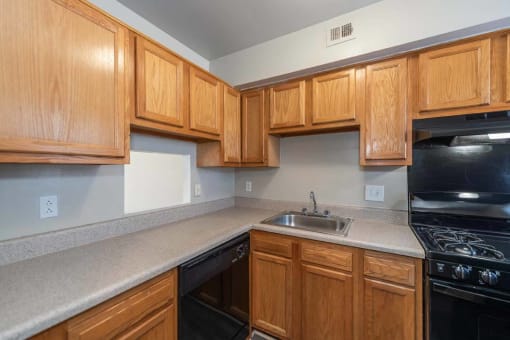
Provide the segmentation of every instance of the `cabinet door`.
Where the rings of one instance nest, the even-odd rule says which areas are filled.
[[[339,271],[326,269],[315,266],[302,264],[301,268],[302,272],[302,339],[307,340],[319,339],[326,340],[331,340],[335,339],[342,340],[352,339],[353,335],[353,280],[352,275],[343,273]]]
[[[507,36],[507,40],[506,59],[506,101],[509,102],[510,102],[510,34],[508,34]]]
[[[176,316],[175,305],[169,305],[153,315],[146,318],[118,337],[119,340],[177,340],[177,333]]]
[[[364,339],[369,340],[373,339],[384,340],[404,339],[409,340],[416,339],[415,294],[414,289],[370,279],[364,279],[364,328],[365,334]]]
[[[389,161],[399,160],[403,166],[408,155],[408,140],[411,128],[407,110],[407,59],[403,58],[379,63],[367,66],[367,75],[364,122],[361,127],[361,139],[360,148],[362,164],[380,160]]]
[[[355,70],[351,69],[318,77],[314,77],[312,83],[313,93],[312,97],[313,103],[312,120],[312,124],[331,123],[351,120],[355,120]]]
[[[252,279],[251,292],[252,324],[255,328],[259,328],[277,336],[287,338],[291,337],[292,321],[292,261],[289,259],[257,252],[252,252]]]
[[[451,108],[457,108],[490,104],[490,39],[487,39],[426,52],[419,55],[419,110],[423,112]]]
[[[253,91],[242,94],[242,161],[246,163],[263,163],[265,155],[264,122],[264,110],[265,98],[263,89],[258,91]]]
[[[39,154],[54,154],[123,157],[125,153],[126,124],[125,75],[124,65],[127,41],[127,29],[78,0],[20,0],[0,2],[0,115],[0,151]]]
[[[183,72],[184,62],[164,49],[148,41],[141,37],[136,37],[136,87],[137,105],[136,116],[142,118],[179,127],[184,127],[184,103]]]
[[[224,152],[224,162],[241,162],[241,120],[240,97],[240,93],[229,87],[224,87],[224,134],[223,138]]]
[[[305,81],[299,81],[297,82],[292,82],[270,88],[270,128],[273,129],[295,127],[305,126]]]
[[[222,82],[204,72],[190,66],[190,129],[216,135],[221,133],[220,129],[222,122]]]

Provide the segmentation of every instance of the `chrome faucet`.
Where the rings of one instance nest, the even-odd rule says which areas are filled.
[[[313,210],[310,212],[309,213],[307,208],[303,208],[301,212],[305,215],[319,216],[326,217],[330,215],[330,212],[327,210],[326,209],[323,213],[319,213],[317,206],[317,202],[316,200],[314,191],[311,191],[309,195],[310,200],[313,205]]]
[[[319,213],[318,212],[317,208],[317,204],[315,196],[314,191],[311,191],[309,195],[310,199],[313,204],[313,209],[312,213],[315,214]]]

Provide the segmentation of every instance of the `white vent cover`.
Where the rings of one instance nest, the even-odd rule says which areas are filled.
[[[330,28],[327,32],[326,43],[327,47],[354,39],[355,39],[354,30],[352,23],[348,23],[343,25]]]

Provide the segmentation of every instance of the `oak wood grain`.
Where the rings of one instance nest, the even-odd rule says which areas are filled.
[[[370,161],[385,161],[394,162],[401,165],[406,165],[408,161],[408,141],[411,127],[407,109],[407,58],[402,58],[369,65],[366,68],[366,88],[364,110],[364,116],[360,136],[364,149],[360,151],[360,162],[364,165],[370,165]],[[395,165],[391,163],[387,165]]]
[[[302,315],[302,326],[301,331],[302,339],[310,339],[333,340],[338,339],[347,340],[353,338],[353,280],[352,275],[333,270],[305,264],[301,264],[302,282],[302,303],[301,307]]]
[[[266,144],[264,136],[265,131],[264,126],[266,120],[264,107],[266,98],[263,90],[258,91],[251,91],[242,93],[242,159],[243,163],[264,163],[266,155]]]
[[[252,258],[251,295],[252,311],[251,319],[253,326],[274,335],[285,338],[291,338],[293,325],[292,320],[293,302],[292,304],[293,284],[292,275],[293,271],[292,260],[290,259],[263,253],[256,251],[252,251]]]
[[[351,270],[352,272],[353,260],[352,248],[322,242],[306,241],[301,241],[301,260],[307,262],[326,266],[350,272]]]
[[[375,278],[382,279],[410,286],[414,286],[416,282],[415,272],[416,270],[415,264],[413,260],[394,256],[387,254],[366,252],[364,258],[364,275]]]
[[[506,83],[505,81],[506,87],[506,102],[510,102],[510,33],[506,35]]]
[[[184,61],[160,47],[143,38],[138,36],[136,39],[136,75],[137,117],[175,126],[179,127],[183,127],[185,118],[184,112],[185,104],[184,91],[183,87],[184,79]]]
[[[7,61],[0,65],[0,150],[10,154],[20,153],[18,158],[10,157],[8,161],[25,162],[24,153],[39,154],[37,162],[44,162],[51,159],[50,155],[59,155],[52,162],[58,162],[67,155],[96,156],[99,164],[102,158],[124,158],[129,135],[126,135],[125,56],[127,41],[127,31],[124,27],[93,9],[86,4],[76,0],[46,0],[36,1],[21,0],[0,2],[0,27],[4,33],[0,34],[0,59]]]
[[[222,110],[223,98],[223,84],[215,78],[204,72],[190,66],[190,129],[199,131],[215,135],[222,135],[223,114]]]
[[[292,256],[292,238],[272,233],[257,231],[251,232],[251,246],[254,250],[284,257],[291,258]]]
[[[304,126],[305,124],[305,100],[306,96],[305,91],[305,82],[303,79],[302,81],[290,82],[280,85],[270,87],[269,92],[270,107],[269,111],[270,115],[270,129]]]
[[[88,339],[111,338],[131,327],[148,315],[169,303],[175,299],[176,287],[175,270],[151,283],[141,287],[127,296],[120,297],[97,307],[76,317],[68,322],[68,339]]]
[[[356,116],[355,104],[356,88],[355,69],[353,68],[316,77],[312,79],[313,88],[312,93],[312,100],[313,104],[312,113],[312,124],[318,124],[338,122],[351,120],[355,120]]]
[[[490,103],[490,76],[491,54],[491,39],[481,40],[434,50],[419,54],[419,112],[431,111],[443,109],[485,105]]]
[[[224,162],[232,162],[236,163],[241,162],[241,100],[240,93],[232,88],[225,86],[224,89],[224,123],[223,146]]]
[[[412,340],[416,339],[415,290],[411,288],[365,278],[364,283],[364,339],[369,340],[375,339],[382,340],[388,340],[401,339]]]
[[[117,338],[120,340],[177,340],[176,308],[173,304],[165,307],[140,322]]]

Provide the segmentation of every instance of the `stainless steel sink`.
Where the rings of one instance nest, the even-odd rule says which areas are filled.
[[[305,214],[293,211],[285,211],[262,221],[261,223],[265,224],[301,229],[323,233],[345,236],[347,235],[349,228],[352,222],[352,218],[347,218],[331,215],[326,216]]]

